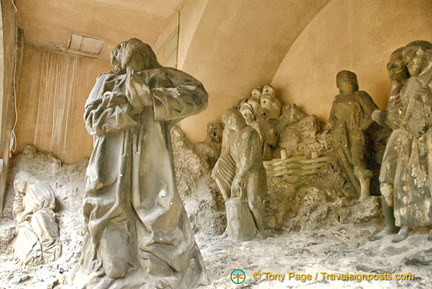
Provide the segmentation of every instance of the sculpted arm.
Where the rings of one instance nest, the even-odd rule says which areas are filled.
[[[154,112],[155,120],[160,121],[178,121],[188,116],[199,113],[207,107],[207,100],[208,96],[202,84],[197,80],[191,76],[175,69],[165,67],[144,71],[139,73],[141,76],[140,80],[147,82]]]
[[[103,135],[107,133],[129,129],[137,124],[133,119],[133,109],[126,96],[126,91],[123,91],[121,85],[116,85],[116,82],[122,81],[121,76],[113,77],[113,75],[108,74],[104,74],[99,76],[94,87],[91,92],[87,101],[86,101],[84,117],[87,131],[92,135]]]
[[[231,189],[233,197],[246,197],[245,186],[245,180],[248,174],[252,167],[262,161],[261,156],[261,147],[258,133],[254,130],[245,130],[239,137],[237,146],[241,150],[238,152],[239,156],[236,166],[236,174],[232,184],[232,188]]]
[[[367,129],[373,122],[372,115],[375,110],[378,110],[378,108],[370,96],[365,92],[360,90],[359,95],[359,101],[361,108],[361,110],[357,120],[360,128],[363,130]]]

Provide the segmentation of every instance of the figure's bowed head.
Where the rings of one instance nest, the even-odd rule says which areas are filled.
[[[357,78],[356,74],[352,72],[347,70],[343,70],[338,73],[336,77],[336,83],[341,95],[349,96],[351,95],[359,89],[358,84]]]
[[[147,69],[159,68],[161,66],[158,62],[155,54],[151,47],[147,44],[136,38],[132,38],[128,40],[123,42],[122,42],[115,47],[110,56],[111,60],[111,63],[117,72],[122,72],[139,71]]]

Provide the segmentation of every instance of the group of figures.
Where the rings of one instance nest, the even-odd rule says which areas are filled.
[[[428,240],[432,240],[432,128],[432,43],[425,41],[414,41],[394,51],[390,57],[388,65],[389,76],[392,83],[387,110],[383,111],[376,111],[373,116],[379,124],[386,124],[393,130],[388,141],[382,162],[380,175],[382,203],[386,226],[383,230],[371,239],[378,239],[398,231],[397,235],[392,238],[395,243],[406,239],[415,228],[424,228],[429,230]]]
[[[86,103],[84,117],[87,130],[94,138],[94,148],[86,173],[86,191],[83,210],[86,228],[81,258],[72,278],[73,288],[194,288],[208,281],[200,251],[196,244],[187,215],[176,187],[170,136],[170,130],[173,124],[206,108],[208,96],[202,84],[190,75],[175,69],[160,66],[151,47],[137,39],[131,39],[120,44],[111,52],[111,60],[114,70],[100,75]],[[387,111],[380,111],[367,93],[359,90],[356,75],[349,71],[340,71],[335,80],[340,93],[335,98],[327,127],[331,132],[333,149],[340,164],[361,200],[370,195],[370,183],[373,172],[368,158],[370,143],[384,138],[379,134],[375,135],[377,122],[385,130],[392,130],[383,154],[380,176],[383,209],[386,222],[385,229],[370,239],[375,240],[396,232],[394,242],[405,240],[413,229],[420,227],[430,229],[428,239],[432,239],[432,85],[432,44],[424,41],[415,41],[395,51],[390,58],[388,69],[392,84]],[[303,135],[317,141],[318,119],[293,116],[297,106],[282,107],[271,85],[252,90],[252,96],[222,115],[224,127],[220,156],[217,152],[208,163],[214,167],[212,173],[225,201],[227,213],[227,235],[233,239],[248,240],[265,235],[266,230],[263,215],[263,200],[267,190],[267,178],[263,160],[275,158],[278,144],[282,144],[282,131],[292,125],[287,116],[313,124],[313,132],[308,131]],[[17,246],[30,249],[21,251],[16,255],[22,264],[54,261],[60,254],[59,235],[54,213],[55,199],[51,188],[22,171],[16,176],[14,212],[18,225]],[[211,141],[217,143],[221,137],[215,132]]]
[[[339,93],[334,99],[326,129],[331,131],[331,144],[342,171],[355,194],[362,201],[371,195],[372,179],[380,188],[386,227],[370,239],[375,240],[396,232],[392,242],[403,241],[415,228],[426,228],[429,232],[428,240],[432,240],[432,135],[429,129],[432,123],[432,44],[425,41],[416,41],[396,50],[391,56],[388,65],[389,76],[392,83],[387,111],[380,111],[370,96],[365,91],[360,91],[356,74],[346,70],[340,71],[336,77],[336,83]],[[262,202],[266,189],[265,178],[259,178],[266,172],[262,169],[262,160],[273,156],[280,141],[283,109],[271,86],[267,85],[261,91],[254,89],[250,98],[241,102],[237,109],[230,109],[221,118],[225,126],[221,155],[214,168],[212,175],[218,185],[226,203],[228,224],[227,229],[228,236],[238,239],[251,239],[254,235],[265,231],[262,218]]]
[[[387,131],[392,131],[383,153],[377,153],[381,166],[379,177],[382,205],[386,226],[382,231],[370,238],[372,240],[380,239],[390,234],[397,233],[393,238],[392,242],[399,242],[407,238],[414,229],[421,228],[429,230],[428,240],[432,240],[432,133],[430,129],[432,124],[432,43],[425,41],[414,41],[392,52],[387,68],[392,85],[389,97],[388,106],[385,111],[378,110],[369,95],[363,91],[359,91],[356,75],[349,71],[340,71],[337,76],[337,86],[341,93],[335,97],[328,123],[332,129],[332,144],[340,165],[345,171],[362,200],[370,195],[370,183],[373,167],[367,159],[371,155],[369,150],[374,140],[383,139]],[[383,135],[374,138],[371,133],[376,132],[375,122],[380,125]]]

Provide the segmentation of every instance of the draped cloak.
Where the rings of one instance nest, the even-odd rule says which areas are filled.
[[[22,219],[17,225],[17,237],[14,244],[14,255],[20,264],[34,266],[54,261],[60,257],[61,251],[61,245],[59,241],[59,233],[58,226],[55,220],[55,215],[54,211],[55,205],[55,198],[53,190],[44,182],[38,180],[33,183],[27,180],[26,189],[26,195],[16,196],[14,202],[13,209],[15,215],[23,214]]]
[[[380,174],[380,181],[394,185],[393,197],[396,226],[425,227],[432,227],[432,132],[430,128],[432,124],[432,69],[429,70],[417,77],[410,77],[401,91],[399,97],[401,114],[397,123],[397,128],[393,131],[386,149],[385,156],[387,160],[386,169]]]
[[[87,231],[83,246],[82,258],[73,278],[74,288],[193,288],[207,280],[200,252],[195,242],[188,218],[176,187],[170,136],[170,128],[173,123],[204,110],[207,105],[207,94],[201,83],[190,75],[172,68],[161,67],[156,69],[143,70],[134,74],[112,72],[100,75],[86,102],[84,119],[88,132],[94,136],[94,146],[86,174],[86,193],[83,208]],[[141,95],[134,95],[129,92],[129,83],[138,81],[148,86],[153,106],[146,106]],[[125,265],[129,266],[125,276],[114,276],[117,269]]]
[[[329,121],[333,126],[332,139],[333,148],[337,155],[340,165],[345,171],[351,183],[360,197],[361,190],[358,178],[359,174],[366,176],[370,174],[367,162],[364,157],[369,153],[367,144],[368,140],[367,136],[365,132],[373,123],[371,116],[373,111],[378,108],[369,95],[363,91],[355,91],[352,96],[346,97],[339,95],[335,97],[330,114]]]

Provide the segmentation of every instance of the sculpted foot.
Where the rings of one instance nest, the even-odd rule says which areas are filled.
[[[363,201],[369,197],[371,195],[367,194],[362,194],[359,199],[359,201]]]
[[[412,230],[411,229],[407,227],[404,227],[400,229],[397,235],[394,236],[392,240],[393,243],[397,243],[406,239],[409,235]]]
[[[394,226],[391,227],[387,226],[385,228],[376,234],[369,237],[368,240],[370,241],[374,241],[379,240],[383,238],[392,234],[394,234],[398,232],[398,228]]]

